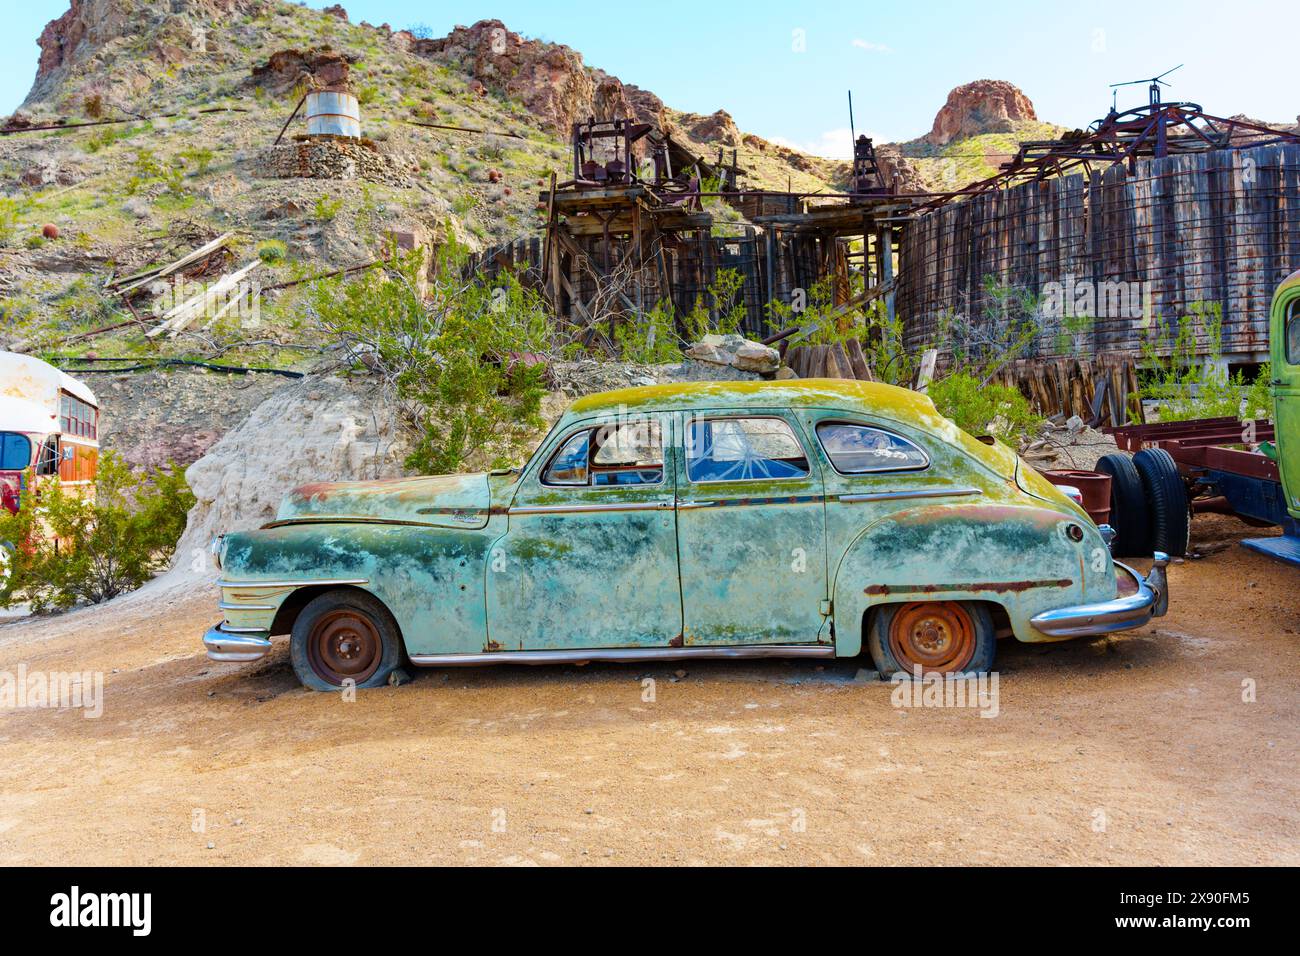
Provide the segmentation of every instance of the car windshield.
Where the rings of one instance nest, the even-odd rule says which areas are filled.
[[[0,432],[0,471],[19,471],[27,469],[31,464],[32,447],[29,439],[24,435],[12,432]]]

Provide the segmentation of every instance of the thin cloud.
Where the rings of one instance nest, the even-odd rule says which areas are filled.
[[[852,134],[847,126],[824,131],[814,139],[806,141],[797,141],[778,136],[769,138],[772,143],[813,155],[836,160],[847,161],[852,160]],[[870,130],[860,129],[858,133],[877,139]]]

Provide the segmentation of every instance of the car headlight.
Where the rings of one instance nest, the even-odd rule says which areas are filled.
[[[213,558],[214,564],[218,571],[222,570],[222,552],[224,548],[224,541],[225,535],[223,534],[215,537],[211,543],[209,550]]]

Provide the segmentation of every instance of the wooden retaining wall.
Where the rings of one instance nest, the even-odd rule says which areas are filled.
[[[1273,145],[1238,151],[1216,151],[1141,162],[1133,173],[1121,164],[1090,176],[1076,175],[1022,185],[949,204],[907,223],[901,239],[897,302],[909,348],[920,349],[934,342],[940,317],[946,312],[978,317],[991,302],[984,289],[986,278],[1042,296],[1053,282],[1065,290],[1086,281],[1097,292],[1139,290],[1149,306],[1139,318],[1115,309],[1095,308],[1090,330],[1066,345],[1059,336],[1060,320],[1049,318],[1035,354],[1042,359],[1068,355],[1139,354],[1145,329],[1164,330],[1169,342],[1181,317],[1200,312],[1221,313],[1224,356],[1244,362],[1266,359],[1269,305],[1275,285],[1300,266],[1300,145]],[[1203,352],[1206,344],[1203,328],[1198,337]]]

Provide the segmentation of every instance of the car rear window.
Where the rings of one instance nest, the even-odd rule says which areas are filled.
[[[817,436],[833,466],[842,474],[865,474],[894,471],[921,470],[928,466],[929,458],[921,448],[907,439],[885,429],[861,424],[841,422],[823,422],[817,426]]]

